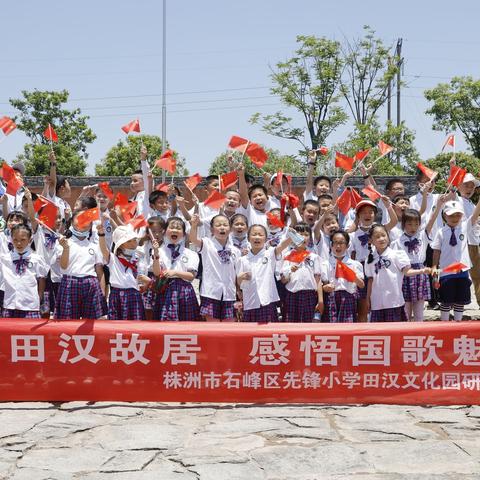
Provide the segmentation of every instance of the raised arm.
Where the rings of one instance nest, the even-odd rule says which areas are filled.
[[[314,149],[308,153],[309,158],[307,174],[306,181],[305,195],[306,197],[312,192],[313,188],[313,183],[315,168],[316,167],[317,153]]]
[[[241,205],[245,208],[247,208],[249,201],[248,194],[248,190],[245,178],[245,168],[243,164],[238,165],[239,177],[239,187],[240,201]]]
[[[191,228],[189,236],[189,239],[191,243],[201,249],[203,244],[202,240],[198,238],[198,226],[200,222],[200,218],[198,214],[196,213],[195,213],[190,220]]]
[[[384,196],[381,197],[382,201],[387,209],[390,218],[389,222],[385,225],[384,225],[387,231],[389,231],[396,226],[398,222],[398,218],[393,208],[392,203],[388,197],[384,195]]]
[[[106,264],[108,264],[110,259],[110,253],[105,240],[105,229],[103,224],[102,222],[97,225],[97,231],[99,239],[99,246],[103,257]]]
[[[56,173],[57,165],[55,153],[52,149],[49,154],[50,168],[49,177],[48,196],[52,197],[56,194],[57,176],[57,171]]]

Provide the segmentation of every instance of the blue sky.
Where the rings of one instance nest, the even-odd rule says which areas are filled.
[[[173,148],[186,158],[190,172],[206,173],[212,160],[225,149],[231,135],[243,136],[286,153],[297,153],[297,143],[267,135],[257,126],[249,125],[249,118],[254,112],[272,113],[282,108],[277,99],[269,94],[271,67],[292,55],[297,34],[312,34],[339,40],[361,36],[363,24],[371,25],[386,44],[394,44],[399,37],[403,38],[403,54],[405,58],[402,112],[408,126],[416,131],[418,151],[427,159],[439,152],[445,135],[431,130],[431,119],[424,114],[427,104],[423,97],[423,91],[456,75],[480,76],[480,40],[477,33],[480,8],[472,1],[460,0],[455,3],[431,0],[394,2],[368,0],[327,2],[319,0],[244,0],[240,2],[219,1],[167,0],[167,138]],[[13,113],[7,99],[19,96],[22,89],[58,90],[66,88],[70,93],[70,107],[78,106],[90,117],[89,124],[99,138],[89,148],[89,173],[93,173],[93,167],[123,135],[119,127],[139,116],[143,133],[161,134],[162,50],[162,0],[122,1],[104,0],[75,2],[51,0],[47,3],[27,0],[3,4],[0,25],[3,40],[0,55],[0,116]],[[0,146],[0,156],[10,160],[21,151],[26,138],[16,130]],[[328,138],[327,145],[342,141],[349,131],[342,127]],[[457,135],[458,150],[466,147],[462,137]]]

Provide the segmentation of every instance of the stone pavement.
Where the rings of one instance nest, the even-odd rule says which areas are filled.
[[[480,407],[457,406],[449,407],[389,406],[382,405],[362,406],[187,404],[137,403],[94,403],[75,402],[62,404],[42,403],[0,403],[0,478],[16,480],[69,480],[74,479],[97,480],[237,480],[281,480],[285,479],[306,480],[467,480],[480,479]]]

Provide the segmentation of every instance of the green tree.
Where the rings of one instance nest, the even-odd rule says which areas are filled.
[[[460,130],[464,134],[466,141],[469,145],[475,157],[480,158],[480,80],[474,80],[471,76],[465,77],[454,77],[449,84],[445,83],[440,83],[435,87],[425,91],[425,98],[434,104],[425,112],[433,117],[433,129],[439,131],[443,131],[447,132],[456,129]]]
[[[271,93],[278,96],[282,104],[300,113],[305,123],[310,142],[304,141],[304,128],[300,126],[294,126],[292,118],[280,111],[270,115],[254,114],[251,118],[251,123],[260,124],[265,132],[283,138],[295,140],[302,145],[301,154],[305,155],[308,150],[317,148],[323,144],[328,136],[340,125],[347,121],[347,115],[339,104],[341,77],[343,65],[339,42],[313,36],[297,36],[299,47],[292,58],[277,64],[276,69],[271,76],[273,83]]]
[[[88,117],[81,115],[81,109],[68,110],[62,106],[68,101],[69,94],[67,90],[57,91],[42,91],[36,90],[29,92],[24,90],[20,99],[10,99],[10,103],[19,113],[13,116],[18,128],[30,138],[30,143],[25,144],[23,153],[18,155],[18,159],[25,161],[27,175],[42,175],[47,174],[49,170],[48,161],[49,141],[44,138],[43,133],[50,122],[59,137],[59,142],[53,146],[57,156],[58,172],[73,176],[84,175],[87,164],[87,146],[97,138],[87,124]]]
[[[162,176],[162,170],[154,166],[156,160],[161,156],[162,150],[162,141],[159,136],[151,135],[128,135],[125,140],[119,140],[117,144],[110,148],[105,157],[100,163],[95,166],[95,171],[98,176],[128,176],[140,168],[140,150],[142,142],[147,149],[148,155],[147,159],[150,166],[153,167],[153,174],[156,176]],[[173,176],[188,176],[188,171],[185,167],[185,159],[181,158],[176,153],[177,169]],[[165,175],[170,176],[169,172]]]
[[[343,49],[345,68],[341,87],[341,91],[356,123],[364,125],[375,120],[379,109],[386,103],[388,92],[388,85],[398,71],[397,58],[392,58],[391,48],[384,45],[381,39],[375,37],[375,31],[368,26],[364,26],[364,36],[360,39],[356,39],[350,42],[346,39]]]
[[[287,174],[298,175],[305,175],[305,166],[294,157],[289,155],[283,155],[277,150],[266,148],[265,150],[268,155],[268,159],[264,165],[263,170],[269,173],[274,173],[281,170]],[[242,158],[242,153],[234,151],[236,152],[224,152],[217,156],[210,166],[209,169],[209,174],[218,175],[228,172],[232,170],[227,161],[228,156],[232,155],[235,163],[240,162]],[[255,176],[262,176],[262,171],[259,169],[245,156],[243,160],[246,168],[246,173]]]

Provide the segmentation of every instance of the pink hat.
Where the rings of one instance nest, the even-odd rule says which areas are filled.
[[[374,208],[374,209],[378,211],[378,207],[377,206],[373,201],[365,199],[366,200],[361,200],[355,207],[356,214],[363,206],[370,206]]]

